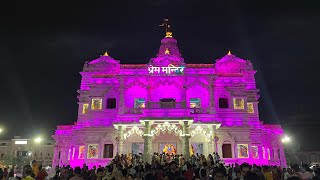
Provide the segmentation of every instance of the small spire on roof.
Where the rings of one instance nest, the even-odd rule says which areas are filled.
[[[229,55],[231,55],[231,51],[229,49],[228,54]]]
[[[170,54],[170,52],[168,48],[165,49],[165,54]]]
[[[109,56],[107,51],[106,51],[103,56]]]

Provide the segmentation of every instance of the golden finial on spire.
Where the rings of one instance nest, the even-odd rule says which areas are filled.
[[[103,56],[109,56],[107,51],[106,51]]]
[[[169,23],[169,21],[166,17],[166,19],[164,19],[163,23],[158,26],[162,26],[165,27],[166,35],[165,37],[168,38],[172,38],[172,34],[171,27]]]
[[[228,54],[229,55],[231,55],[231,51],[229,49]]]
[[[170,52],[168,48],[165,49],[165,54],[170,54]]]

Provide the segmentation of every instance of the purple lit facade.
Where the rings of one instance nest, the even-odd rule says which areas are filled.
[[[85,162],[88,166],[99,165],[105,165],[117,154],[130,154],[144,153],[144,161],[150,161],[152,152],[161,152],[182,154],[187,157],[194,153],[209,155],[216,151],[226,164],[247,162],[261,165],[264,164],[277,165],[285,167],[286,163],[283,147],[280,140],[283,135],[283,130],[280,125],[273,125],[265,124],[259,119],[258,102],[259,97],[254,76],[256,72],[250,61],[241,59],[230,53],[210,64],[186,64],[179,50],[176,40],[167,31],[167,36],[161,40],[161,44],[158,55],[147,64],[121,64],[106,54],[97,59],[85,63],[82,73],[82,79],[78,97],[79,103],[78,120],[74,125],[58,126],[54,136],[56,142],[53,165],[63,165],[80,166]]]

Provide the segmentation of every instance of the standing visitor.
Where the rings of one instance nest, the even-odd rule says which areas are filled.
[[[15,176],[14,178],[14,172],[12,168],[11,171],[9,173],[8,180],[16,180]]]
[[[24,168],[23,172],[23,176],[22,180],[34,180],[34,178],[32,176],[33,170],[31,166],[30,165],[26,165]]]
[[[71,179],[70,177],[70,180],[83,180],[83,178],[81,176],[81,168],[79,167],[75,167],[74,171],[74,175]]]
[[[312,180],[313,176],[312,171],[307,164],[302,164],[301,171],[301,173],[300,174],[302,179],[305,180]]]
[[[263,166],[263,173],[266,180],[273,180],[273,175],[269,166]]]
[[[298,178],[302,179],[300,172],[300,169],[298,164],[293,164],[292,166],[292,170],[293,172],[291,177],[290,178],[294,177],[298,177]]]
[[[187,166],[187,170],[186,171],[183,175],[187,180],[192,180],[192,179],[194,175],[194,173],[192,169],[192,165],[189,163],[187,163],[186,166]]]
[[[283,180],[286,180],[291,177],[293,173],[291,169],[289,168],[288,168],[284,170],[283,175]]]
[[[39,165],[39,171],[37,176],[36,177],[37,180],[45,180],[48,175],[44,168],[43,169],[42,165]]]
[[[32,172],[34,177],[36,177],[37,176],[39,171],[39,167],[35,159],[34,161],[33,159],[32,164]]]

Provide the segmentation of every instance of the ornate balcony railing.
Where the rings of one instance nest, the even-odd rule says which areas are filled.
[[[185,109],[186,107],[186,103],[184,102],[146,102],[146,108],[149,109]]]
[[[190,113],[193,114],[206,114],[210,113],[210,108],[190,108]]]
[[[125,108],[125,109],[124,113],[127,114],[142,114],[142,112],[143,108]]]
[[[190,110],[190,114],[209,114],[210,112],[210,108],[191,108],[187,107],[185,102],[146,102],[146,107],[144,108],[125,108],[124,113],[127,114],[143,114],[144,109],[149,109],[147,110],[154,109],[188,109]]]

